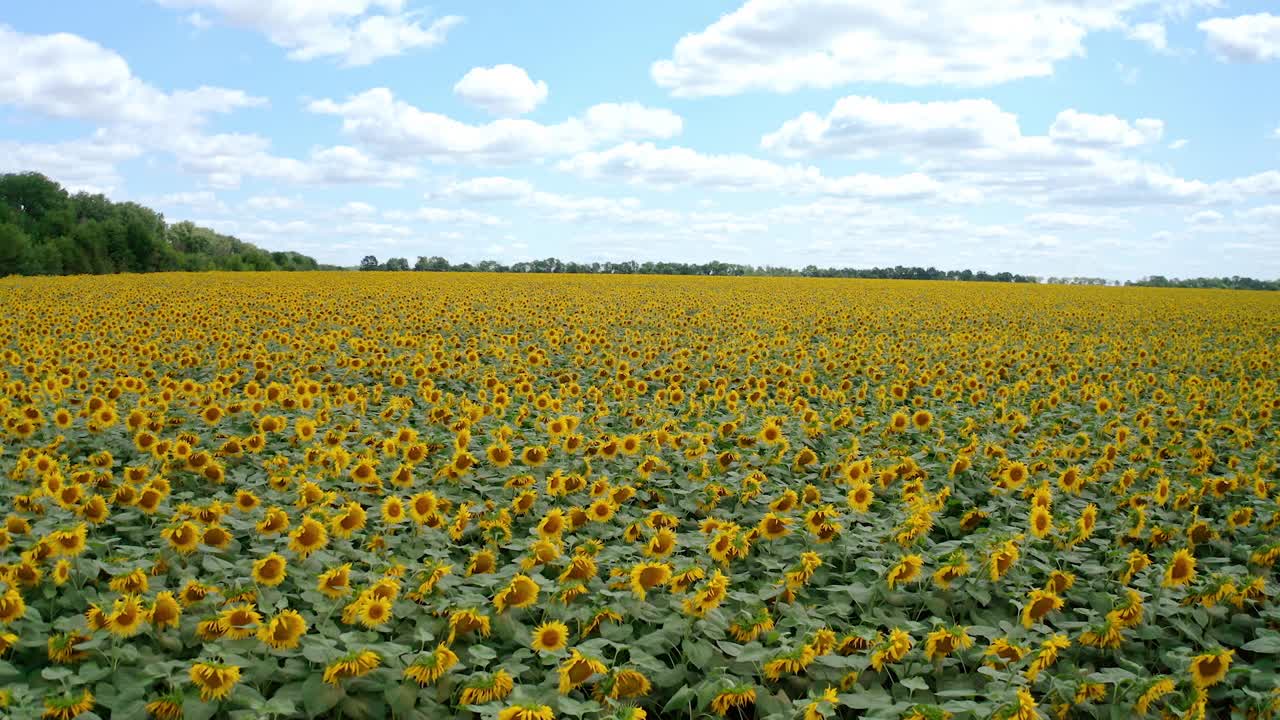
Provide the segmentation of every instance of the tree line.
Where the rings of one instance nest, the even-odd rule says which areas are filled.
[[[71,195],[57,183],[37,172],[0,174],[0,276],[13,274],[32,275],[94,274],[126,272],[237,270],[314,270],[322,268],[313,258],[294,252],[270,252],[244,241],[186,222],[167,224],[160,213],[133,202],[112,202],[103,195],[82,192]]]
[[[1136,286],[1181,288],[1226,289],[1251,290],[1266,290],[1273,291],[1280,290],[1280,280],[1261,280],[1248,277],[1237,276],[1225,277],[1204,277],[1181,279],[1176,278],[1172,279],[1157,275],[1148,277],[1135,281],[1127,281],[1125,285]]]
[[[990,273],[983,271],[959,270],[942,271],[932,267],[900,266],[880,268],[821,268],[812,264],[800,269],[786,267],[727,263],[719,261],[702,263],[622,261],[581,263],[550,258],[505,264],[492,260],[455,264],[440,256],[419,256],[411,267],[407,258],[392,258],[380,263],[375,255],[363,257],[358,268],[363,271],[407,271],[531,273],[746,276],[848,278],[935,280],[1034,283],[1039,282],[1037,277],[1006,272]]]

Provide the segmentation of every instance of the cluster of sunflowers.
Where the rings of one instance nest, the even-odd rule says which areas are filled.
[[[1280,295],[1233,292],[796,279],[314,273],[116,276],[0,280],[0,716],[57,718],[582,718],[949,718],[1274,717],[1280,714],[1280,616],[1275,569],[1279,557]]]

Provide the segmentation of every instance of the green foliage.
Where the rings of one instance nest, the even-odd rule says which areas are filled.
[[[187,222],[168,225],[159,213],[132,202],[114,203],[102,195],[68,194],[59,184],[38,173],[0,174],[0,275],[66,275],[128,272],[238,270],[315,270],[321,267],[314,259],[294,252],[270,252],[239,240]]]

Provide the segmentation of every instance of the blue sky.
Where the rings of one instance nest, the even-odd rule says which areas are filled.
[[[66,186],[136,201],[267,247],[298,250],[330,263],[353,265],[363,256],[443,255],[455,261],[531,259],[723,261],[783,265],[914,265],[1122,279],[1152,274],[1280,276],[1280,18],[1267,2],[1215,0],[759,0],[723,3],[420,3],[409,0],[127,0],[5,4],[0,20],[0,170],[43,171]]]

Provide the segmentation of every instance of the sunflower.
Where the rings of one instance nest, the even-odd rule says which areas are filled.
[[[734,708],[742,708],[745,714],[745,708],[754,704],[756,700],[756,691],[754,685],[740,685],[726,688],[711,699],[711,710],[722,717],[727,716]]]
[[[588,680],[594,675],[607,673],[607,668],[599,659],[584,655],[577,649],[573,649],[570,657],[563,662],[558,669],[560,694],[565,695]]]
[[[545,705],[521,704],[507,707],[499,711],[496,720],[554,720],[555,716],[551,707]]]
[[[629,573],[630,579],[630,586],[634,595],[643,602],[646,598],[647,592],[655,587],[665,584],[672,578],[672,567],[666,563],[645,562],[634,565]]]
[[[489,462],[496,467],[503,468],[510,466],[514,458],[514,454],[510,446],[500,442],[489,446],[486,450],[486,456]]]
[[[1031,533],[1038,538],[1044,538],[1052,532],[1053,528],[1053,519],[1048,509],[1037,505],[1032,508],[1028,518],[1028,526]]]
[[[458,657],[446,644],[438,644],[434,651],[420,655],[403,671],[403,676],[418,683],[421,687],[425,687],[434,683],[459,661]]]
[[[1049,590],[1034,589],[1029,594],[1028,599],[1021,614],[1023,627],[1029,628],[1052,612],[1061,608],[1064,602],[1059,596]]]
[[[50,636],[47,641],[47,655],[50,661],[60,664],[73,664],[81,662],[89,656],[87,652],[78,648],[78,644],[90,641],[91,637],[82,633],[74,631],[65,633],[60,633]]]
[[[326,668],[323,675],[323,681],[328,684],[338,686],[344,679],[360,677],[369,673],[381,665],[381,657],[375,652],[371,650],[364,650],[350,653],[329,664]]]
[[[614,700],[640,697],[649,693],[652,687],[650,680],[639,670],[630,668],[614,669],[607,678],[597,687],[596,692],[598,697],[602,695]]]
[[[147,618],[154,627],[158,629],[178,626],[182,612],[181,606],[175,598],[172,592],[164,591],[157,594],[150,608],[147,612]]]
[[[910,582],[917,578],[923,566],[923,558],[915,553],[901,558],[898,564],[890,569],[886,577],[886,583],[889,589],[894,589],[896,585]]]
[[[146,703],[145,708],[148,715],[156,720],[183,720],[183,702],[184,698],[182,692],[173,692]]]
[[[495,595],[493,603],[498,612],[502,613],[511,608],[523,608],[531,606],[537,602],[540,590],[539,585],[527,575],[517,574],[506,587]]]
[[[520,458],[523,464],[530,467],[537,467],[543,465],[547,460],[549,455],[546,447],[539,445],[530,445],[523,448]]]
[[[874,500],[874,493],[871,485],[864,481],[860,481],[853,486],[849,491],[847,497],[847,502],[850,508],[857,512],[867,512]]]
[[[175,527],[162,530],[161,534],[169,543],[173,550],[182,555],[193,553],[198,548],[201,538],[199,530],[196,525],[188,521]]]
[[[332,599],[340,598],[350,592],[350,575],[351,565],[348,563],[326,571],[318,576],[316,589],[322,594]]]
[[[241,668],[237,666],[202,661],[194,663],[189,671],[189,677],[192,683],[199,687],[201,700],[205,702],[224,699],[230,694],[240,678]]]
[[[1196,560],[1189,550],[1181,549],[1175,552],[1166,570],[1162,583],[1163,587],[1173,587],[1187,585],[1195,579],[1196,573]]]
[[[301,637],[307,632],[307,623],[297,611],[287,609],[280,612],[259,628],[257,635],[259,640],[273,648],[279,650],[296,648],[300,642]]]
[[[1020,556],[1019,549],[1013,540],[1007,540],[988,555],[988,565],[991,582],[998,582],[1003,575],[1016,563]]]
[[[65,693],[61,696],[44,698],[44,710],[40,717],[45,720],[72,720],[82,714],[90,712],[95,707],[95,699],[90,690],[86,689],[77,697]]]
[[[230,606],[222,611],[218,617],[218,621],[224,629],[225,636],[231,639],[242,639],[251,637],[255,634],[262,619],[261,615],[252,604],[243,603]]]
[[[931,661],[938,661],[948,656],[957,650],[969,649],[974,644],[965,627],[941,627],[934,630],[927,636],[925,650],[927,658]]]
[[[1191,662],[1189,668],[1193,683],[1198,688],[1204,689],[1221,682],[1225,677],[1231,665],[1234,654],[1234,650],[1222,650],[1218,652],[1202,654],[1194,657]]]
[[[1176,684],[1172,678],[1165,676],[1159,676],[1152,681],[1143,692],[1134,706],[1134,711],[1140,716],[1145,716],[1153,703],[1175,690]]]
[[[369,629],[380,627],[392,619],[392,603],[390,599],[368,595],[356,601],[355,606],[355,616],[359,623]]]
[[[888,663],[896,663],[902,660],[910,650],[914,643],[910,635],[904,630],[900,628],[894,628],[886,638],[876,647],[871,656],[870,663],[873,668],[878,671],[883,670]]]
[[[366,526],[367,520],[367,512],[359,502],[350,502],[344,508],[342,512],[334,517],[330,522],[333,534],[337,537],[345,539],[351,537]]]
[[[476,631],[481,637],[487,637],[490,633],[490,618],[474,609],[461,609],[453,611],[450,615],[448,623],[450,628],[448,642],[452,643],[456,637],[464,636]]]
[[[1028,651],[1028,648],[1011,643],[1006,638],[997,638],[989,644],[983,654],[987,657],[986,664],[997,669],[1002,669],[1007,665],[1020,661]]]
[[[263,520],[256,524],[255,529],[258,534],[264,536],[269,536],[278,534],[288,529],[290,524],[289,516],[284,509],[277,507],[272,507],[265,512]]]
[[[255,561],[252,567],[252,577],[255,582],[261,585],[272,587],[280,585],[287,575],[287,561],[283,556],[273,552],[265,557]]]
[[[403,501],[399,497],[393,496],[389,496],[383,502],[381,508],[381,516],[383,523],[389,525],[398,524],[404,521],[406,514]]]
[[[304,559],[314,552],[326,546],[328,542],[328,534],[324,526],[314,519],[309,517],[304,519],[297,529],[290,533],[289,549],[296,553],[300,559]]]
[[[145,619],[146,614],[137,596],[133,595],[127,595],[116,600],[111,613],[106,616],[106,628],[111,634],[121,637],[130,637],[139,631]]]
[[[534,651],[552,653],[561,651],[567,644],[569,629],[564,623],[557,621],[548,621],[537,626],[533,631],[530,646]]]
[[[459,698],[459,705],[481,705],[504,699],[510,695],[514,686],[513,678],[506,670],[500,669],[488,677],[470,681],[464,686]]]
[[[1041,643],[1040,649],[1024,673],[1029,682],[1035,682],[1039,675],[1054,664],[1057,660],[1060,652],[1070,647],[1071,641],[1064,635],[1058,634],[1052,636]]]

